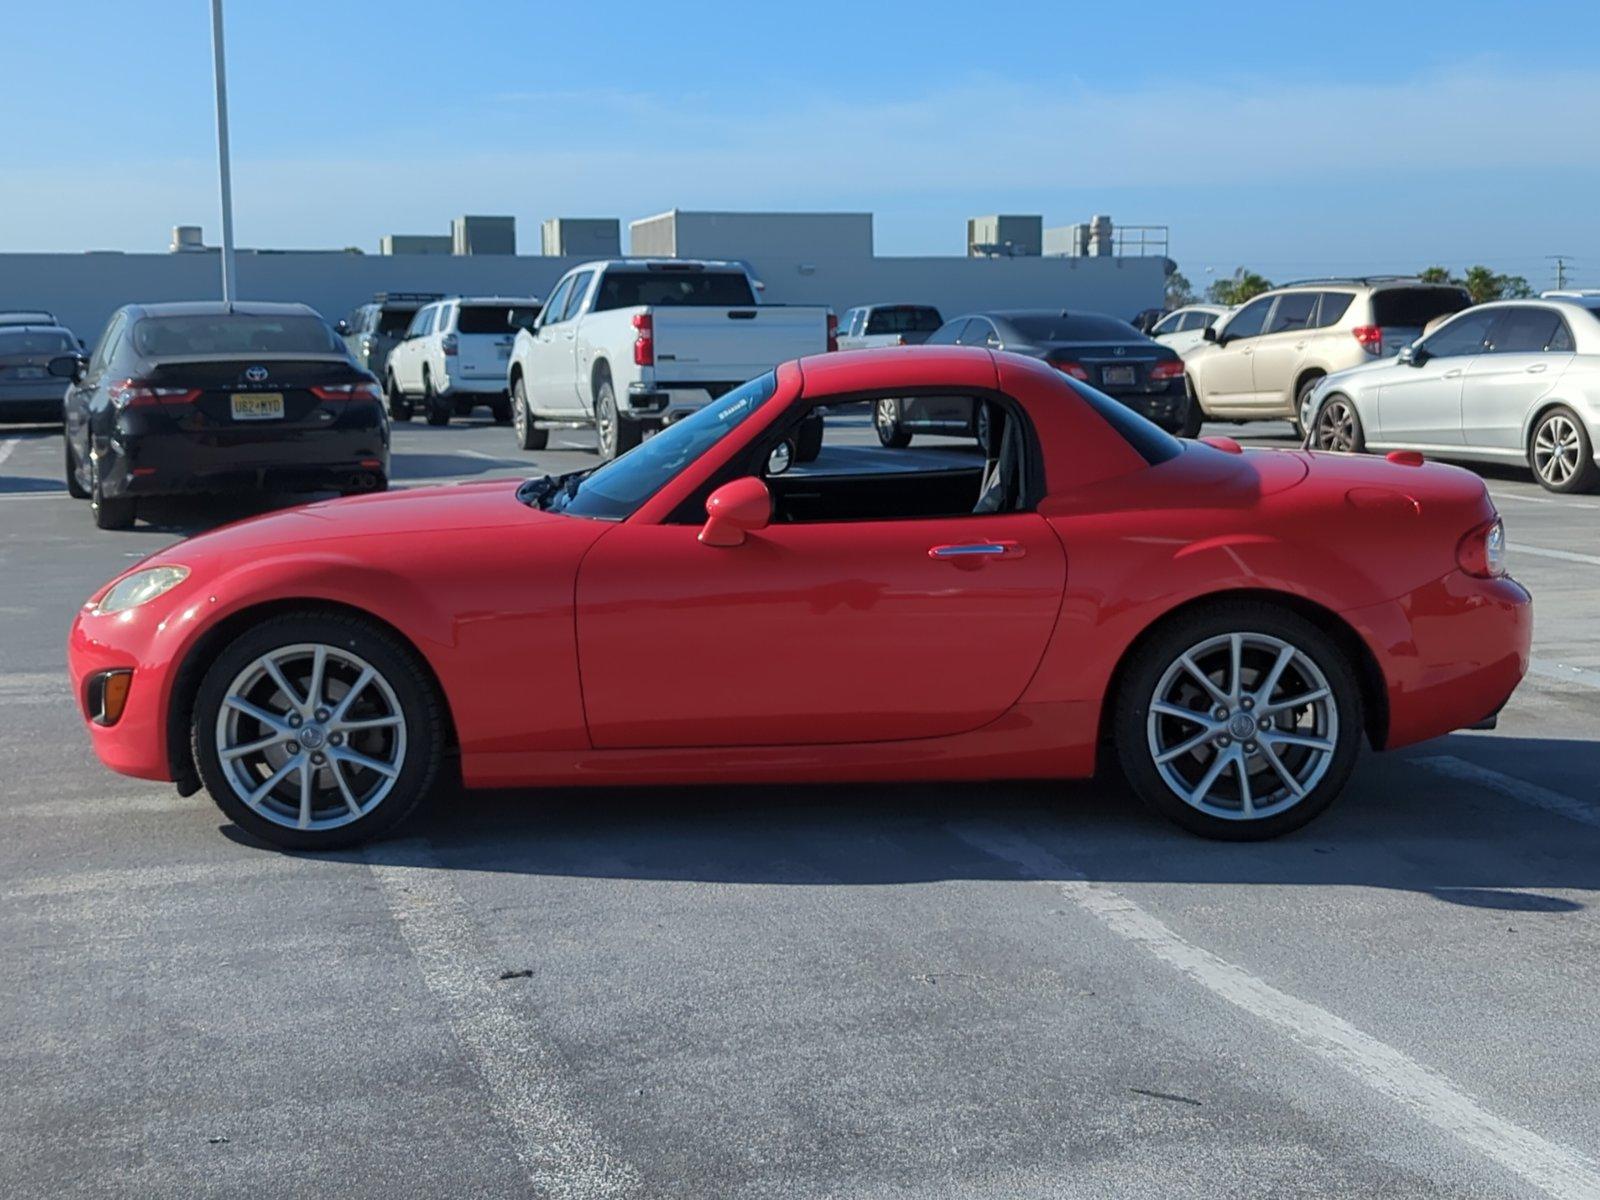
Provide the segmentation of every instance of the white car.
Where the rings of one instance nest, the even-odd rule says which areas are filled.
[[[538,298],[528,297],[454,297],[427,304],[417,311],[401,340],[390,350],[385,367],[384,385],[392,418],[409,421],[418,403],[429,425],[446,425],[453,415],[466,416],[475,406],[488,404],[498,424],[509,422],[512,415],[505,373],[517,329],[533,323],[541,308]]]
[[[838,330],[838,349],[843,350],[922,344],[945,323],[938,308],[932,306],[896,303],[858,306],[850,309],[840,318]]]
[[[1399,357],[1327,375],[1310,393],[1301,414],[1310,448],[1351,452],[1415,449],[1443,459],[1527,464],[1543,487],[1554,492],[1588,491],[1600,483],[1596,446],[1600,444],[1600,297],[1495,302],[1467,309],[1400,351]]]
[[[639,444],[645,433],[698,410],[714,398],[786,361],[836,348],[833,314],[823,306],[761,305],[747,267],[736,262],[665,259],[620,259],[589,262],[573,268],[557,282],[536,325],[517,334],[508,362],[501,364],[501,387],[509,389],[518,445],[525,450],[545,447],[550,426],[594,426],[602,459],[609,460]]]
[[[1231,311],[1227,306],[1203,304],[1193,304],[1178,309],[1167,315],[1154,325],[1149,334],[1154,340],[1170,347],[1182,357],[1202,344],[1204,331],[1217,320]]]

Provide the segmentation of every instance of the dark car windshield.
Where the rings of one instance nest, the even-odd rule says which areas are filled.
[[[514,331],[511,323],[513,316],[520,316],[529,323],[539,310],[505,303],[494,305],[462,305],[458,314],[457,331],[462,334],[496,334],[509,335]]]
[[[1145,341],[1144,335],[1126,322],[1113,318],[1095,314],[1064,314],[1051,316],[1042,314],[1002,318],[1022,336],[1032,343]]]
[[[381,335],[398,337],[408,329],[418,308],[384,308],[379,315],[377,330]]]
[[[734,271],[665,271],[610,269],[603,276],[593,307],[595,312],[640,306],[700,305],[722,307],[748,307],[757,304],[747,275]]]
[[[1380,326],[1408,327],[1421,329],[1437,317],[1462,311],[1471,305],[1470,296],[1463,290],[1445,287],[1383,288],[1372,295],[1373,322]]]
[[[256,353],[344,354],[344,345],[329,326],[317,316],[292,314],[279,316],[221,314],[144,317],[135,324],[131,338],[138,354],[154,357],[199,355],[245,355]]]
[[[865,333],[870,335],[915,332],[932,332],[938,329],[943,322],[938,309],[916,306],[894,306],[874,308],[866,324]]]
[[[776,390],[776,374],[770,372],[736,388],[690,416],[669,425],[630,452],[591,473],[569,478],[571,483],[543,489],[537,483],[524,488],[525,499],[547,509],[590,518],[618,521],[627,517],[693,461],[699,458],[768,400]]]
[[[0,327],[0,355],[47,354],[54,355],[76,351],[78,347],[70,335],[61,329],[9,329]]]

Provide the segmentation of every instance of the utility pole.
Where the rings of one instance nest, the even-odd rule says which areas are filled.
[[[1546,258],[1554,262],[1555,278],[1555,290],[1563,290],[1566,286],[1566,275],[1567,259],[1572,256],[1560,255],[1547,255]]]
[[[222,300],[231,310],[237,285],[235,271],[233,221],[225,68],[222,0],[211,0],[211,15],[222,229],[221,266]]]

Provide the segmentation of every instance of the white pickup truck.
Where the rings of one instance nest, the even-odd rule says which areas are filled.
[[[584,263],[567,272],[549,294],[537,325],[518,333],[508,365],[507,383],[518,444],[525,450],[545,447],[550,426],[594,426],[603,461],[635,447],[646,432],[697,410],[712,399],[783,361],[836,348],[834,316],[823,306],[760,305],[750,273],[741,263],[667,259],[617,259]]]

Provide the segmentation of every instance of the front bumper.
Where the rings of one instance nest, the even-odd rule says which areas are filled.
[[[192,620],[205,597],[193,601],[196,612],[162,601],[109,616],[97,616],[87,604],[73,622],[68,641],[68,667],[77,708],[98,759],[111,770],[141,779],[172,780],[165,718],[175,666],[166,656],[172,639],[162,636],[165,620]],[[121,718],[109,726],[95,722],[94,685],[96,677],[115,669],[133,672]]]
[[[1343,614],[1366,640],[1386,682],[1386,722],[1378,740],[1383,748],[1397,748],[1478,724],[1501,709],[1527,672],[1532,639],[1532,602],[1530,594],[1512,578],[1480,579],[1456,571],[1396,600]]]

